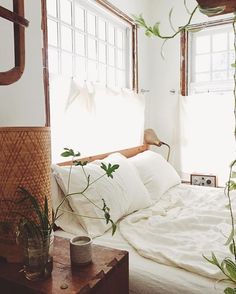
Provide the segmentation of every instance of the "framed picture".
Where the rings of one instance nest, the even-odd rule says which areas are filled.
[[[209,175],[195,174],[191,174],[190,177],[190,183],[193,185],[205,186],[212,187],[216,187],[217,185],[217,179],[215,175]]]

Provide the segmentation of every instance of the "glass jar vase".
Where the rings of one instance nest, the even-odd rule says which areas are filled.
[[[44,279],[50,276],[53,268],[53,244],[54,236],[51,232],[51,234],[46,234],[42,236],[38,237],[22,239],[21,245],[22,243],[23,263],[23,269],[25,276],[28,280],[39,280]]]

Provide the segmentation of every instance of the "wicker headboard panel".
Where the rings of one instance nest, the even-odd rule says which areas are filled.
[[[108,153],[101,154],[88,157],[84,158],[79,158],[79,160],[83,162],[86,161],[91,162],[95,160],[102,159],[103,159],[109,155],[113,153],[114,153],[118,152],[122,154],[128,158],[136,155],[139,153],[143,152],[149,149],[149,145],[148,144],[145,144],[135,147],[121,150],[115,151]],[[57,164],[61,166],[66,166],[71,165],[71,161],[68,161],[59,163]]]

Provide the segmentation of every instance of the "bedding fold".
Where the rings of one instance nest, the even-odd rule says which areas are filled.
[[[220,261],[227,256],[231,256],[228,248],[224,245],[231,230],[229,212],[227,208],[227,199],[224,194],[224,190],[216,188],[208,188],[181,184],[168,190],[155,205],[137,212],[130,215],[120,222],[120,231],[123,236],[137,251],[142,256],[163,264],[182,268],[191,272],[207,277],[218,279],[224,278],[224,275],[216,267],[205,260],[202,255],[210,257],[213,251]]]

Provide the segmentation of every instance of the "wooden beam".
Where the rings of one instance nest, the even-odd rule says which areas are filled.
[[[13,22],[24,27],[28,27],[29,23],[29,21],[23,17],[1,6],[0,7],[0,17],[1,17],[8,20]]]

